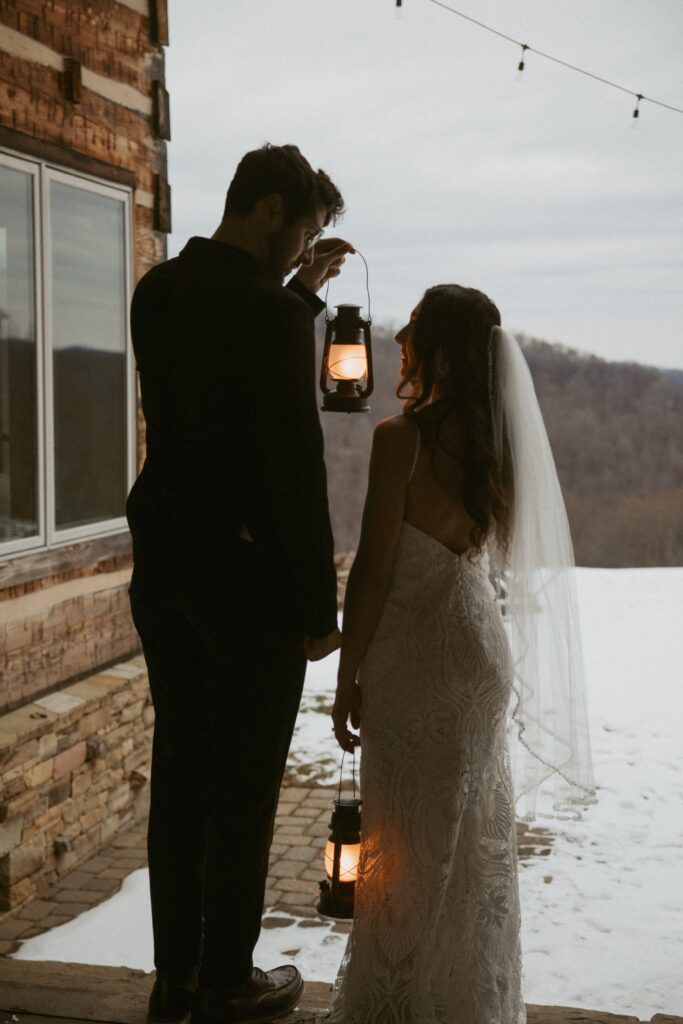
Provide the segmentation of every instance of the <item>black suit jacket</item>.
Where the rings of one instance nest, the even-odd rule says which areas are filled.
[[[307,636],[322,637],[336,628],[336,579],[316,391],[313,314],[324,308],[319,299],[295,282],[283,288],[249,255],[222,242],[194,236],[177,257],[153,268],[138,284],[132,301],[131,324],[147,430],[147,459],[126,503],[136,567],[178,586],[197,580],[212,600]],[[246,527],[253,541],[239,539],[241,526]]]

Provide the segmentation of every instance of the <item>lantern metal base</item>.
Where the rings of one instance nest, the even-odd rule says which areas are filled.
[[[327,878],[319,883],[320,887],[320,897],[316,908],[321,915],[336,919],[353,919],[355,883],[341,883],[337,886],[337,890],[334,894],[329,882]]]
[[[370,407],[366,399],[358,395],[341,394],[337,391],[326,393],[323,398],[323,403],[321,407],[321,411],[335,411],[351,413],[362,412],[370,412]]]

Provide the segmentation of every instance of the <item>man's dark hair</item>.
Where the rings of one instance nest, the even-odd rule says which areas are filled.
[[[241,159],[227,192],[224,216],[247,216],[260,199],[267,195],[276,194],[283,198],[286,223],[290,224],[304,216],[313,214],[318,206],[323,206],[326,210],[325,225],[336,220],[344,212],[344,202],[340,192],[325,172],[318,168],[316,172],[295,145],[276,146],[266,143],[263,147],[249,152]]]

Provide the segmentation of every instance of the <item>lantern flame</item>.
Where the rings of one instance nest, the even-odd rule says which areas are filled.
[[[367,375],[367,359],[365,346],[357,344],[337,344],[333,343],[330,347],[328,365],[330,375],[334,380],[349,381],[358,381]]]
[[[354,843],[352,844],[342,844],[341,849],[339,882],[355,882],[357,879],[360,850],[360,843]],[[325,866],[327,874],[331,881],[333,877],[335,844],[332,840],[328,840],[325,851]]]

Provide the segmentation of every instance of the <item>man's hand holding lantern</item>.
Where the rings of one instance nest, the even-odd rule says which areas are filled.
[[[306,264],[302,264],[296,274],[296,278],[311,292],[316,293],[326,284],[329,279],[339,275],[346,255],[355,253],[354,247],[348,242],[340,238],[323,238],[315,244],[311,261]]]

